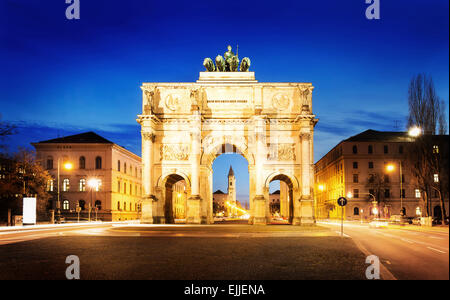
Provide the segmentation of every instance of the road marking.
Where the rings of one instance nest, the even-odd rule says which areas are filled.
[[[342,233],[342,235],[346,237],[350,237],[350,236],[344,233]],[[340,236],[341,235],[341,232],[340,231],[336,231],[336,234],[337,232]]]
[[[444,238],[433,236],[427,236],[430,238],[443,240]]]
[[[443,253],[447,253],[446,252],[430,247],[426,247],[429,249],[437,252]]]

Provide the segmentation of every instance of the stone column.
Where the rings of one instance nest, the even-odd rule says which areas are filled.
[[[264,190],[263,165],[265,161],[265,119],[261,116],[256,116],[255,119],[255,123],[254,134],[256,139],[255,168],[255,173],[256,177],[255,180],[256,186],[255,190],[256,194],[253,200],[253,207],[254,205],[253,214],[254,212],[253,220],[253,224],[257,225],[260,224],[266,224],[266,201],[269,201],[264,196]]]
[[[144,191],[144,196],[142,200],[141,211],[142,209],[141,218],[141,223],[153,223],[153,201],[154,199],[152,181],[152,175],[153,163],[152,159],[153,153],[153,143],[155,139],[155,135],[151,132],[143,131],[142,134],[142,161],[143,165],[142,182],[143,187]]]
[[[301,142],[301,148],[302,152],[301,156],[302,160],[301,162],[302,178],[302,193],[300,201],[300,207],[299,218],[298,220],[297,215],[293,222],[297,225],[307,225],[315,223],[314,216],[314,207],[313,198],[311,194],[311,155],[310,151],[311,147],[311,135],[308,127],[307,131],[305,130],[300,134]]]
[[[201,114],[199,110],[194,110],[191,122],[191,152],[190,156],[191,170],[191,195],[187,201],[187,206],[188,208],[186,222],[189,223],[197,224],[201,223],[201,208],[200,185],[200,165],[201,143]]]

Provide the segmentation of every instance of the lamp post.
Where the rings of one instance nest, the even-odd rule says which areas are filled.
[[[400,213],[402,217],[404,216],[403,201],[403,179],[402,166],[402,162],[400,159],[398,163],[399,165],[400,184]],[[386,167],[387,172],[392,172],[394,169],[395,171],[395,166],[392,164],[388,164]]]
[[[59,223],[61,218],[61,210],[60,205],[61,207],[60,198],[60,157],[58,157],[57,164],[57,201],[56,205],[57,213],[57,223]],[[67,170],[71,170],[73,167],[72,163],[68,162],[66,162],[63,164],[63,168]]]
[[[88,216],[88,220],[90,223],[91,219],[91,215],[92,203],[93,190],[95,189],[97,191],[99,184],[99,183],[98,179],[94,178],[92,178],[88,180],[88,184],[91,190],[91,199],[89,205]]]

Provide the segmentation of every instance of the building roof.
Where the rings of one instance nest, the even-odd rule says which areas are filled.
[[[234,176],[234,172],[231,165],[230,164],[229,174],[228,172],[228,177],[233,176]]]
[[[378,142],[376,141],[383,142],[407,142],[412,141],[407,132],[378,131],[370,129],[363,132],[353,136],[343,141],[344,142]]]
[[[220,189],[216,191],[212,194],[224,194],[224,191],[223,193]]]
[[[40,143],[87,143],[114,144],[114,143],[106,139],[91,131],[83,133],[59,138],[42,141],[38,142]]]

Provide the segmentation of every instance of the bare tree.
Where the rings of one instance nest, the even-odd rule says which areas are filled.
[[[434,134],[445,134],[447,130],[447,124],[445,112],[445,102],[440,99],[436,93],[432,78],[424,74],[418,74],[411,79],[410,85],[408,91],[409,116],[408,119],[408,127],[417,126],[421,128],[425,133]]]
[[[439,193],[442,218],[443,223],[446,217],[445,210],[444,196],[447,192],[448,188],[443,184],[435,181],[434,175],[437,174],[439,178],[444,179],[448,182],[446,172],[448,172],[448,157],[445,163],[446,155],[442,155],[438,152],[448,148],[448,143],[447,138],[443,139],[436,135],[443,135],[447,133],[447,122],[445,110],[445,102],[440,99],[436,93],[432,78],[422,74],[418,74],[412,78],[408,92],[408,99],[409,109],[408,126],[418,126],[423,130],[424,135],[417,138],[408,146],[407,157],[412,174],[416,177],[419,187],[422,192],[426,216],[432,216],[431,205],[431,192],[436,189]]]

